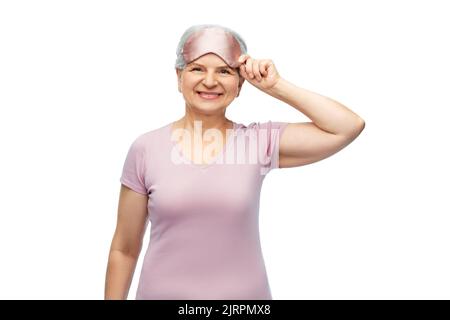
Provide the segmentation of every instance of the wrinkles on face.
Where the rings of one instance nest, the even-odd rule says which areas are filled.
[[[187,65],[185,69],[181,70],[177,70],[179,91],[182,93],[186,101],[187,105],[200,109],[217,110],[224,110],[238,95],[242,81],[237,69],[234,69],[226,65],[224,61],[216,55],[211,53],[203,56]],[[199,91],[206,92],[212,92],[222,94],[216,99],[207,99],[203,98],[199,95]]]

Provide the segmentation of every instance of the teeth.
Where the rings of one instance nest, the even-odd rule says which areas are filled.
[[[213,93],[208,93],[200,92],[199,94],[206,97],[216,97],[220,95],[221,94]]]

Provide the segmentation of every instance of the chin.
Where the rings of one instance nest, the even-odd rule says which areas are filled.
[[[227,108],[228,107],[223,105],[199,104],[193,104],[195,105],[191,105],[192,109],[193,109],[200,113],[208,113],[213,114],[218,112]]]

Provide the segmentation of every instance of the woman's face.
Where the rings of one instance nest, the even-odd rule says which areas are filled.
[[[223,110],[238,96],[243,83],[245,79],[239,75],[238,68],[234,69],[230,67],[218,56],[212,53],[208,53],[195,60],[188,64],[184,70],[177,69],[178,83],[178,90],[182,93],[187,104],[190,107],[206,111]],[[219,95],[214,95],[208,96],[200,94],[200,92],[210,92],[219,93]]]

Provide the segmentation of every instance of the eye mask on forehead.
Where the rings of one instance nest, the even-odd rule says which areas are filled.
[[[241,54],[241,49],[238,41],[234,37],[233,35],[220,28],[213,27],[200,30],[192,34],[187,40],[183,48],[183,56],[187,64],[207,53],[214,53],[223,59],[230,67],[234,68],[239,67],[240,63],[237,61]]]

